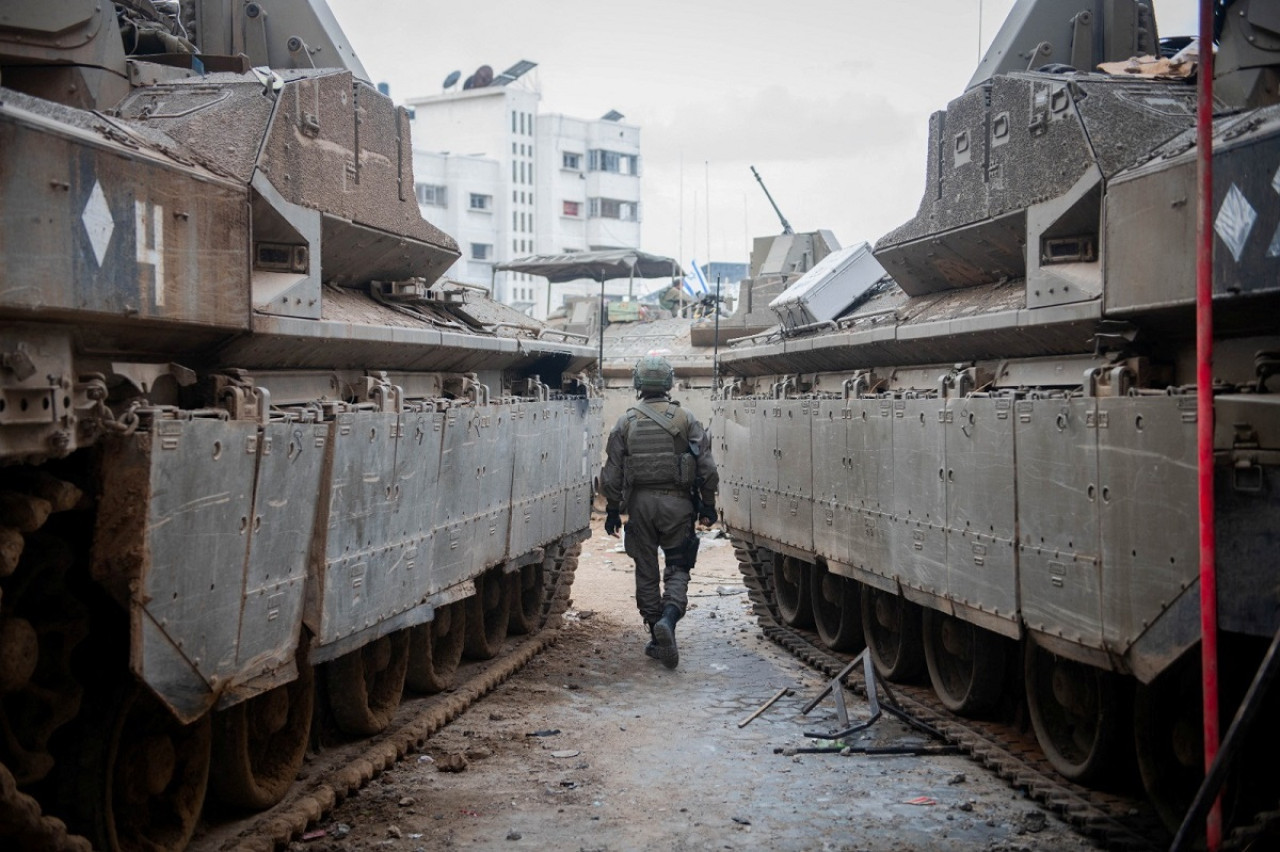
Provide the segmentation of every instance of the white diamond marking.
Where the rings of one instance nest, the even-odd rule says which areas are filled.
[[[1215,221],[1215,231],[1231,251],[1235,261],[1239,263],[1244,248],[1257,217],[1257,213],[1234,183],[1223,201]]]
[[[96,181],[82,215],[82,221],[87,233],[99,267],[101,267],[114,230],[114,224],[110,209],[101,188],[100,182]]]

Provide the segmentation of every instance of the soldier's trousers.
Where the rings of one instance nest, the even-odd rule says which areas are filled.
[[[695,564],[699,540],[694,532],[694,508],[690,498],[674,492],[641,489],[632,493],[628,502],[628,520],[625,526],[625,551],[635,563],[637,609],[647,624],[654,624],[661,618],[664,607],[669,604],[676,606],[682,615],[687,607],[687,590],[690,572]],[[659,546],[665,554],[665,570],[660,572],[658,556]]]

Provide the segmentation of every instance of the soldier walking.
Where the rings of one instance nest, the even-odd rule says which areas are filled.
[[[608,437],[600,487],[607,501],[606,534],[615,537],[622,526],[621,513],[629,514],[625,529],[625,551],[635,562],[637,606],[651,637],[644,653],[673,669],[679,664],[674,628],[687,609],[687,587],[700,544],[695,532],[695,520],[707,529],[718,519],[714,501],[719,478],[712,455],[710,436],[692,415],[667,395],[673,385],[674,369],[663,357],[647,356],[636,362],[632,379],[639,399],[618,421]],[[660,573],[657,552],[660,546],[665,556],[665,571]]]

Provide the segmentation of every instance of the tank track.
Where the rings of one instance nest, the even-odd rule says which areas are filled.
[[[546,648],[554,644],[571,600],[570,593],[585,533],[566,538],[546,548],[544,582],[546,592],[541,629],[492,662],[479,665],[468,678],[449,692],[405,700],[388,730],[372,739],[327,750],[321,756],[316,777],[296,786],[280,804],[239,821],[204,828],[187,848],[196,852],[235,850],[265,852],[286,846],[350,795],[407,755],[422,749],[429,738],[519,671]]]
[[[9,470],[13,490],[5,490],[0,496],[0,532],[4,533],[4,553],[0,558],[0,579],[13,576],[21,560],[39,561],[49,555],[50,538],[46,532],[47,522],[58,514],[75,508],[82,493],[71,483],[53,476],[24,469]],[[18,781],[10,767],[0,761],[0,840],[12,838],[19,848],[36,852],[90,852],[92,845],[88,839],[69,832],[65,823],[59,818],[44,814],[38,800],[18,790]],[[66,716],[60,712],[47,715],[49,729],[41,739],[42,747],[47,741],[47,737]],[[60,665],[65,665],[78,636],[61,649]],[[11,599],[3,611],[8,612],[16,605]],[[2,588],[0,588],[0,605],[5,605]],[[77,691],[73,700],[78,704],[79,696]],[[68,613],[69,618],[83,615]],[[62,543],[54,535],[53,543]],[[70,563],[59,566],[60,571]]]
[[[322,757],[330,769],[311,782],[297,786],[280,805],[237,822],[220,824],[193,841],[189,849],[237,849],[266,851],[281,848],[348,796],[409,753],[420,749],[427,739],[513,675],[557,639],[563,616],[571,604],[571,591],[583,539],[588,535],[585,531],[547,546],[544,579],[546,589],[541,630],[492,664],[477,669],[468,680],[449,693],[412,699],[404,704],[391,728],[373,740],[333,750]],[[62,820],[44,814],[36,799],[20,791],[10,770],[0,763],[0,837],[14,840],[20,848],[34,852],[90,852],[92,845],[86,838],[69,833]]]
[[[57,818],[44,815],[38,802],[33,798],[19,791],[12,775],[5,766],[0,765],[0,837],[11,838],[17,844],[16,848],[38,852],[91,852],[93,845],[85,838],[69,833],[65,824]]]
[[[557,629],[563,625],[563,616],[571,604],[571,591],[581,551],[581,543],[589,534],[584,532],[567,538],[548,547],[544,564],[552,569],[544,573],[544,584],[546,588],[546,595],[543,605],[542,628]]]
[[[1162,848],[1168,833],[1145,801],[1077,785],[1058,776],[1033,739],[1009,725],[962,718],[946,710],[927,687],[893,684],[893,693],[907,715],[938,730],[950,743],[1071,825],[1076,831],[1108,849],[1147,850]],[[770,575],[755,548],[734,537],[735,551],[753,609],[766,636],[808,665],[834,679],[854,656],[833,652],[822,645],[816,635],[783,625],[773,599]],[[857,694],[866,695],[860,673],[849,678],[847,683]]]

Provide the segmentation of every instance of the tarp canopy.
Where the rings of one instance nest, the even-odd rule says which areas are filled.
[[[555,255],[538,255],[515,259],[495,266],[495,270],[521,272],[546,277],[550,283],[559,283],[582,279],[601,281],[620,278],[642,278],[683,277],[683,272],[675,259],[646,253],[635,249],[613,249],[609,250],[574,252]]]

